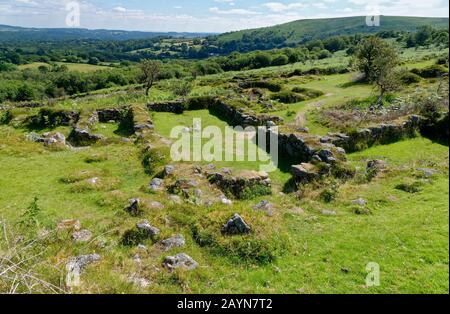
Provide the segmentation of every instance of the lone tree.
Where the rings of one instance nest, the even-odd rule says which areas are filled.
[[[158,78],[161,70],[161,63],[158,61],[146,59],[143,59],[140,64],[140,68],[142,72],[142,79],[146,92],[147,97],[149,94],[150,89],[151,89]]]
[[[398,86],[398,76],[396,70],[399,60],[396,50],[388,43],[377,37],[368,37],[362,41],[356,52],[356,66],[359,71],[363,73],[366,80],[377,85],[380,92],[377,102],[377,106],[380,107],[385,93],[395,90]]]

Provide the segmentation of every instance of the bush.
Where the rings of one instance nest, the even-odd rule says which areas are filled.
[[[10,123],[9,122],[13,119],[13,117],[12,113],[8,110],[9,111],[6,111],[1,114],[0,115],[0,126],[1,124],[5,125]]]
[[[401,82],[407,85],[418,83],[421,81],[421,77],[418,75],[414,73],[410,72],[403,73],[400,77]]]
[[[435,78],[440,77],[445,74],[448,74],[448,70],[443,66],[441,65],[435,64],[422,69],[415,69],[411,70],[411,72],[423,78]]]

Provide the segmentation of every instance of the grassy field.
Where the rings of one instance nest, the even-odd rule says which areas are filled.
[[[17,221],[35,196],[42,211],[38,215],[40,229],[52,230],[58,220],[71,218],[80,219],[84,227],[92,231],[97,239],[87,244],[72,244],[63,233],[46,244],[42,258],[46,263],[55,264],[62,272],[64,259],[72,255],[95,252],[102,254],[102,262],[86,272],[80,292],[138,292],[126,279],[135,271],[152,282],[147,292],[236,293],[448,293],[448,148],[421,138],[378,147],[349,156],[351,162],[360,167],[364,166],[367,159],[380,158],[387,160],[391,170],[387,174],[363,185],[350,181],[339,188],[339,197],[331,203],[324,203],[312,194],[299,201],[292,195],[274,195],[266,198],[278,206],[272,218],[250,209],[258,200],[238,202],[230,209],[214,206],[210,208],[171,205],[162,195],[145,193],[140,189],[150,181],[141,168],[134,145],[127,143],[91,148],[77,152],[73,151],[49,152],[37,144],[25,142],[22,133],[2,126],[0,144],[0,177],[2,219],[11,222]],[[164,253],[157,247],[152,247],[144,254],[117,244],[118,236],[137,221],[124,214],[122,207],[131,196],[160,201],[167,206],[164,210],[146,212],[145,217],[164,229],[164,234],[183,233],[187,240],[187,247],[182,250],[196,259],[201,265],[200,269],[191,273],[184,272],[170,273],[158,268]],[[192,238],[189,221],[205,220],[213,226],[234,212],[240,212],[253,223],[260,234],[245,241],[284,241],[290,248],[268,265],[250,262],[225,254],[215,254],[214,250],[198,246]],[[364,286],[366,274],[365,267],[368,262],[377,262],[381,268],[381,286],[370,288]],[[395,189],[396,184],[412,180],[423,180],[423,190],[412,195]],[[351,199],[366,198],[372,215],[357,215],[352,212]],[[103,184],[94,190],[84,186],[82,181],[72,184],[64,183],[66,178],[79,179],[98,176]],[[431,166],[439,172],[431,179],[417,179],[416,168]],[[101,154],[106,160],[92,164],[86,163],[87,157]],[[59,271],[44,275],[53,282],[60,280]],[[320,212],[326,209],[336,210],[337,216],[326,216]],[[132,256],[139,253],[142,263],[133,262]]]
[[[142,152],[144,140],[124,139],[117,123],[97,123],[93,131],[109,138],[106,143],[86,147],[51,149],[25,139],[29,131],[44,132],[50,131],[70,135],[71,127],[36,129],[11,123],[0,126],[0,228],[4,229],[0,238],[0,254],[11,243],[26,248],[28,258],[23,267],[30,267],[40,278],[62,289],[64,293],[224,293],[448,293],[449,211],[449,147],[421,137],[375,147],[347,155],[348,164],[356,169],[355,177],[346,181],[330,178],[291,193],[285,190],[292,176],[283,166],[269,174],[273,184],[272,195],[246,200],[234,199],[230,207],[219,203],[197,205],[189,199],[179,205],[170,199],[167,193],[150,191],[148,186],[155,174],[146,174]],[[278,84],[284,92],[300,87],[321,91],[323,96],[287,105],[272,100],[273,109],[262,109],[258,101],[251,102],[243,109],[282,116],[288,125],[299,122],[309,128],[311,134],[323,135],[330,131],[317,117],[319,109],[336,107],[356,98],[360,99],[376,95],[372,85],[355,82],[355,74],[285,76],[296,69],[306,70],[314,67],[347,66],[350,60],[342,51],[328,59],[315,62],[206,76],[197,78],[190,96],[214,96],[244,98],[248,89],[237,89],[236,76],[256,78]],[[144,108],[150,102],[178,99],[172,90],[176,80],[160,81],[148,97],[134,86],[99,91],[95,94],[56,100],[53,109],[90,110],[138,105]],[[156,146],[169,139],[173,126],[192,128],[193,118],[201,118],[203,127],[216,126],[223,130],[230,125],[205,109],[180,114],[149,112],[156,130],[149,143]],[[186,237],[186,247],[164,251],[158,241],[144,240],[145,249],[123,245],[121,236],[145,218],[161,230],[159,241],[179,233]],[[101,261],[87,268],[80,287],[71,288],[64,286],[65,266],[70,257],[93,253],[101,254]],[[201,266],[193,271],[178,270],[171,272],[161,266],[164,257],[182,252],[194,258]],[[74,242],[69,231],[56,230],[57,223],[65,219],[76,219],[94,235],[90,241],[83,243]],[[251,226],[252,232],[248,235],[228,237],[221,234],[220,228],[235,213],[240,213]],[[407,68],[422,68],[435,63],[436,55],[428,60],[433,51],[419,52],[417,59],[409,49],[404,55]],[[234,170],[259,170],[260,162],[214,162],[217,169],[228,167]],[[374,159],[386,160],[387,170],[368,180],[366,170],[367,162]],[[368,263],[377,263],[380,268],[380,286],[366,287],[367,268]],[[146,205],[142,217],[133,217],[124,211],[131,198],[139,198]],[[425,80],[405,88],[396,95],[412,94],[416,89],[434,88],[437,81]],[[194,165],[206,166],[209,162],[175,163],[180,170],[176,178],[188,177]],[[218,192],[215,186],[199,175],[200,188],[205,194]],[[263,199],[274,205],[272,213],[253,209]],[[40,109],[17,108],[12,111],[21,115],[35,115]],[[401,184],[419,187],[413,194],[399,189]],[[361,197],[368,202],[363,210],[351,202]],[[137,279],[147,279],[149,286],[141,287],[133,283]],[[9,284],[0,279],[0,291],[7,291]],[[266,100],[275,93],[262,88]],[[332,195],[331,200],[323,197],[325,192]],[[428,176],[423,168],[434,170]],[[152,206],[157,201],[163,206]]]
[[[95,71],[104,70],[110,69],[110,67],[101,65],[93,65],[89,64],[75,63],[57,62],[56,64],[60,65],[64,65],[68,67],[69,71],[76,71],[84,73],[95,72]],[[46,63],[40,62],[36,62],[30,64],[19,66],[19,68],[23,70],[28,69],[36,69],[40,67],[41,66],[46,66],[50,67],[51,65]]]

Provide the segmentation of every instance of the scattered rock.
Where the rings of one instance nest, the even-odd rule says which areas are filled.
[[[150,208],[153,209],[159,210],[164,209],[164,205],[162,203],[155,201],[151,201],[149,205]]]
[[[66,265],[66,269],[68,273],[67,275],[66,282],[68,286],[75,286],[79,285],[79,279],[81,275],[84,270],[88,265],[98,261],[102,258],[97,254],[90,254],[88,255],[84,255],[72,258],[69,261]]]
[[[144,236],[148,238],[152,238],[158,235],[159,235],[160,231],[158,228],[151,226],[149,222],[148,221],[144,221],[142,222],[137,224],[136,227]]]
[[[81,224],[79,220],[71,219],[66,219],[68,220],[63,220],[58,223],[57,225],[57,229],[60,230],[73,230],[77,231],[81,229]]]
[[[44,145],[49,146],[59,145],[64,146],[66,145],[66,137],[61,133],[57,132],[55,133],[45,133],[43,134],[44,138]]]
[[[167,165],[166,167],[165,165],[164,172],[164,177],[167,177],[173,175],[175,171],[175,167],[171,165]]]
[[[148,288],[151,284],[151,283],[148,279],[132,276],[134,277],[129,278],[129,280],[128,281],[139,288],[144,289]]]
[[[221,173],[222,172],[215,172],[207,173],[208,180],[213,184],[214,184],[224,193],[228,195],[232,195],[238,199],[241,199],[255,197],[263,195],[268,195],[272,193],[271,188],[271,182],[267,173],[262,171],[261,172],[251,171],[242,171],[237,175],[233,176]]]
[[[156,191],[161,190],[163,186],[163,180],[159,178],[155,178],[150,182],[149,187],[151,190]]]
[[[273,211],[274,207],[269,201],[264,200],[262,201],[253,207],[254,210],[259,210],[264,211],[268,214],[267,215],[271,216],[273,215]]]
[[[222,168],[221,171],[222,173],[228,175],[232,175],[232,170],[229,168]]]
[[[290,210],[290,211],[295,214],[303,214],[305,213],[304,209],[303,209],[299,207],[295,207]]]
[[[327,216],[336,216],[337,213],[335,211],[329,210],[321,210],[321,214]]]
[[[140,244],[136,247],[140,250],[143,251],[147,251],[147,247],[145,245],[141,244]]]
[[[69,141],[76,146],[88,146],[96,143],[100,141],[105,139],[104,136],[97,134],[92,134],[86,129],[82,129],[77,127],[72,130],[72,131],[69,137]]]
[[[182,199],[177,195],[169,195],[169,199],[175,204],[180,204],[182,203]]]
[[[196,165],[193,167],[193,170],[194,174],[201,175],[202,173],[202,168],[200,166]]]
[[[427,178],[429,178],[433,176],[437,173],[437,170],[433,169],[425,168],[417,168],[419,169],[415,169],[420,172]]]
[[[225,205],[232,205],[232,201],[226,197],[224,196],[220,196],[219,198],[221,203]]]
[[[387,164],[385,161],[381,160],[372,160],[367,163],[367,170],[383,170],[387,168]]]
[[[310,131],[311,130],[307,127],[299,127],[295,130],[298,132],[303,133],[309,133]]]
[[[221,232],[224,234],[233,235],[244,234],[248,234],[251,230],[251,228],[250,228],[239,214],[235,214],[222,228]]]
[[[357,199],[352,201],[353,206],[354,205],[365,206],[367,205],[367,201],[361,198],[359,198]]]
[[[72,239],[76,242],[88,242],[92,237],[92,233],[88,230],[82,230],[80,231],[74,232],[72,235]]]
[[[319,155],[316,154],[312,156],[311,161],[314,162],[322,162],[322,160]]]
[[[331,150],[327,149],[323,149],[318,152],[318,155],[324,162],[329,163],[334,163],[336,162],[336,158],[334,158],[334,156]]]
[[[320,178],[320,174],[318,168],[312,164],[308,163],[303,163],[299,165],[293,165],[292,168],[292,173],[294,177],[295,180],[299,182],[304,182],[306,183],[314,181]]]
[[[164,240],[161,242],[165,249],[167,251],[175,247],[181,247],[185,246],[185,239],[183,235],[179,234],[175,236]]]
[[[65,136],[61,133],[58,132],[54,133],[49,132],[42,134],[42,136],[36,133],[32,132],[26,136],[26,140],[35,142],[42,143],[46,146],[66,146],[66,140]]]
[[[169,268],[167,269],[172,270],[178,268],[182,268],[188,270],[193,270],[197,268],[199,266],[198,263],[185,253],[181,253],[174,256],[169,256],[165,258],[163,262],[163,266]]]

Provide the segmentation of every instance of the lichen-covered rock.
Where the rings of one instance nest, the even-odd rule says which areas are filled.
[[[235,214],[222,228],[221,231],[223,234],[232,235],[246,234],[250,233],[251,229],[239,214]]]
[[[254,206],[253,207],[254,210],[264,211],[267,215],[272,216],[273,214],[274,207],[273,204],[266,200],[264,200]]]
[[[89,146],[94,144],[100,141],[105,139],[104,136],[97,134],[91,134],[89,130],[80,128],[79,127],[75,127],[70,134],[68,139],[73,145],[78,146]]]
[[[26,140],[35,142],[42,143],[46,146],[66,146],[66,140],[65,136],[61,133],[57,132],[56,133],[48,132],[41,135],[37,134],[38,133],[31,132],[26,136]]]
[[[367,170],[370,171],[379,171],[384,170],[387,168],[387,164],[385,161],[381,160],[369,160],[367,164]]]
[[[359,198],[357,199],[352,201],[352,204],[355,205],[361,206],[365,206],[367,205],[367,201],[361,198]]]
[[[76,242],[86,242],[90,241],[92,237],[92,233],[88,230],[84,229],[86,230],[77,231],[72,234],[72,239]]]
[[[185,246],[185,239],[183,235],[179,234],[165,240],[161,241],[161,243],[166,251],[176,247],[181,247]]]
[[[69,287],[78,286],[80,282],[79,283],[79,279],[82,273],[87,266],[91,264],[100,260],[101,258],[99,254],[91,254],[85,255],[75,257],[70,259],[66,265],[67,275],[66,279],[66,283]]]
[[[160,231],[159,229],[153,226],[147,221],[143,221],[143,222],[137,224],[136,226],[137,230],[141,232],[143,236],[147,237],[148,238],[152,238],[158,235],[159,235]]]
[[[175,171],[175,167],[172,165],[168,165],[164,167],[164,177],[167,177],[173,175]]]
[[[99,122],[104,123],[108,123],[112,121],[115,122],[120,122],[126,118],[128,110],[127,108],[114,108],[108,109],[100,109],[95,112],[97,113]]]
[[[320,179],[321,175],[321,174],[318,168],[314,165],[310,163],[303,163],[299,165],[294,165],[291,167],[293,176],[296,181],[298,182],[307,183]]]
[[[181,253],[174,256],[169,256],[165,258],[162,265],[170,270],[181,268],[188,270],[193,270],[197,268],[198,268],[199,264],[192,258],[188,255],[184,253]]]
[[[232,195],[238,199],[245,199],[265,195],[271,195],[271,180],[266,172],[244,171],[234,175],[225,174],[217,172],[208,172],[207,175],[209,181],[214,184],[224,193],[228,195]]]
[[[164,182],[162,179],[158,178],[155,178],[150,182],[149,187],[152,191],[157,191],[162,189]]]

